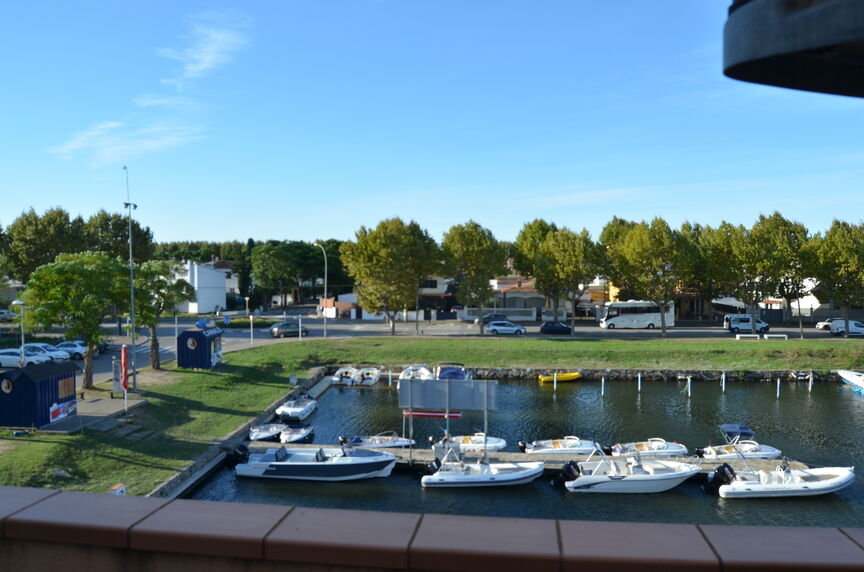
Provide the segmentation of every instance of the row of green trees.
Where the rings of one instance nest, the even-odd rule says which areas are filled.
[[[828,231],[811,235],[805,227],[776,213],[761,216],[750,228],[725,222],[715,227],[686,222],[678,229],[672,228],[661,218],[637,222],[614,217],[605,226],[596,242],[585,229],[574,231],[540,219],[525,224],[512,244],[496,240],[492,233],[474,221],[450,227],[439,246],[416,222],[405,223],[399,218],[384,220],[375,229],[359,228],[354,239],[340,247],[347,272],[356,280],[358,299],[364,310],[386,314],[392,334],[395,330],[395,312],[415,305],[420,282],[430,274],[438,273],[456,278],[458,302],[481,308],[493,296],[488,280],[506,272],[505,263],[509,257],[516,272],[534,278],[536,288],[555,304],[565,298],[574,306],[596,276],[603,276],[621,290],[619,297],[648,299],[666,310],[675,299],[687,294],[709,301],[722,296],[735,296],[756,312],[759,303],[770,297],[784,298],[787,309],[807,292],[807,282],[816,283],[813,293],[822,301],[831,301],[841,308],[847,321],[849,308],[864,302],[864,226],[835,220]],[[666,332],[665,317],[661,329]]]

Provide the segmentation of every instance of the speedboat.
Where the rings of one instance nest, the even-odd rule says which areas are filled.
[[[352,367],[342,367],[337,369],[331,378],[331,383],[339,385],[353,385],[358,374],[358,370]]]
[[[235,465],[236,476],[318,481],[340,481],[389,476],[396,462],[396,457],[388,452],[362,449],[340,448],[288,448],[283,446],[279,448],[271,448],[262,454],[249,454],[245,461]]]
[[[715,490],[721,498],[754,498],[777,497],[812,496],[836,492],[852,484],[855,478],[854,467],[832,467],[801,469],[792,469],[785,463],[770,471],[761,470],[757,471],[752,470],[734,471],[728,463],[718,466],[710,476],[705,490]]]
[[[423,364],[414,364],[407,367],[400,373],[399,378],[400,380],[405,379],[424,379],[422,380],[434,379],[434,375],[427,365]]]
[[[600,450],[596,450],[601,459],[593,460],[594,454],[584,462],[569,461],[562,469],[562,475],[566,489],[571,492],[604,493],[653,493],[662,492],[675,487],[701,470],[699,465],[667,460],[651,459],[641,459],[637,457],[617,458],[608,457]]]
[[[837,373],[844,382],[849,385],[857,392],[864,392],[864,373],[856,372],[848,370],[838,370]]]
[[[462,453],[480,453],[484,451],[489,452],[496,452],[507,446],[506,440],[500,438],[488,436],[484,432],[479,432],[472,435],[459,435],[451,436],[447,439],[442,441],[444,445],[457,449]]]
[[[381,374],[379,368],[369,367],[358,369],[354,378],[355,383],[363,385],[373,385],[379,381]]]
[[[376,448],[399,448],[413,446],[415,441],[407,438],[401,437],[394,431],[386,431],[376,435],[356,436],[349,441],[340,436],[340,443],[343,442],[349,444],[353,447]]]
[[[450,448],[443,458],[433,460],[429,467],[434,473],[421,477],[421,486],[425,488],[436,487],[441,488],[519,485],[529,483],[541,475],[544,469],[544,462],[490,463],[483,456],[478,461],[469,463],[460,458],[454,449]]]
[[[581,378],[582,374],[579,372],[565,372],[561,373],[557,373],[557,380],[555,374],[541,375],[537,376],[540,383],[552,383],[556,381],[561,382],[575,381]]]
[[[646,441],[625,443],[617,443],[610,448],[612,456],[633,456],[638,455],[643,458],[670,457],[678,457],[685,456],[689,453],[687,447],[677,442],[668,442],[661,438],[651,438]]]
[[[524,453],[532,454],[537,453],[570,454],[581,455],[589,455],[601,446],[594,441],[584,440],[574,436],[566,436],[557,439],[539,440],[528,443],[521,441],[517,444]]]
[[[269,423],[250,427],[248,437],[250,441],[278,440],[281,432],[289,426],[284,423]]]
[[[472,376],[470,371],[466,369],[462,363],[450,362],[443,362],[436,369],[435,378],[445,380],[469,380]]]
[[[726,441],[725,445],[711,445],[701,448],[695,448],[695,456],[710,459],[734,459],[738,458],[751,459],[775,459],[781,456],[781,451],[773,447],[759,443],[752,439],[756,433],[745,425],[737,424],[723,424],[718,426]]]
[[[297,419],[302,421],[308,417],[318,406],[317,401],[307,395],[302,396],[288,400],[277,408],[275,412],[281,419]]]
[[[314,437],[314,429],[312,425],[300,423],[301,424],[294,424],[286,425],[279,435],[279,439],[281,443],[311,443]]]

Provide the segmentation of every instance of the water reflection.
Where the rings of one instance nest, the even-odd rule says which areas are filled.
[[[556,388],[531,382],[501,384],[497,411],[489,413],[490,434],[506,439],[513,452],[518,441],[572,435],[610,443],[660,437],[685,443],[690,449],[719,441],[718,423],[744,422],[757,431],[757,440],[781,449],[786,456],[816,465],[864,466],[864,431],[858,421],[864,417],[864,399],[840,385],[817,382],[809,393],[806,382],[782,384],[780,398],[776,399],[776,382],[727,382],[725,394],[718,381],[692,381],[692,396],[688,398],[686,381],[643,381],[640,395],[636,381],[607,383],[604,397],[599,382],[562,383]],[[697,482],[688,482],[670,492],[652,495],[597,495],[569,493],[542,478],[529,485],[499,489],[421,490],[418,475],[394,473],[390,478],[344,483],[310,483],[247,479],[237,480],[231,470],[221,470],[192,494],[192,498],[321,507],[595,520],[810,526],[864,526],[864,485],[860,480],[840,493],[813,498],[732,500],[706,495]],[[335,443],[339,437],[402,429],[403,421],[395,388],[384,384],[374,388],[333,388],[320,398],[320,408],[309,421],[315,425],[317,443]],[[414,437],[423,447],[426,436],[441,436],[445,422],[439,419],[414,419]],[[462,419],[451,421],[451,432],[462,433],[483,429],[483,412],[465,412]]]

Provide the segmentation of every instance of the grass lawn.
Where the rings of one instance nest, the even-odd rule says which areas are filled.
[[[864,358],[864,341],[838,339],[743,342],[732,340],[585,340],[525,338],[450,338],[378,337],[367,338],[294,341],[225,354],[225,363],[215,371],[197,372],[179,370],[167,373],[173,382],[149,386],[142,384],[150,404],[135,410],[130,422],[105,433],[93,430],[70,436],[38,434],[14,438],[9,431],[0,431],[0,484],[104,492],[117,482],[125,483],[130,494],[144,495],[195,459],[215,441],[223,438],[290,390],[289,375],[306,376],[312,367],[333,364],[371,364],[398,367],[406,364],[457,361],[476,367],[703,369],[750,370],[827,370],[841,368],[861,369]],[[66,471],[70,476],[57,476],[56,470]]]

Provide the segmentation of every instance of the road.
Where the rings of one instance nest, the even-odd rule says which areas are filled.
[[[453,321],[436,322],[397,323],[396,336],[414,335],[419,330],[420,335],[455,337],[478,335],[478,328],[475,324]],[[225,328],[222,338],[223,352],[276,343],[301,343],[307,338],[299,339],[295,338],[273,339],[266,328],[254,327],[250,335],[250,329]],[[389,336],[389,326],[384,322],[339,320],[328,320],[328,337],[332,339],[372,336]],[[659,329],[652,330],[600,329],[594,321],[584,320],[576,323],[576,339],[603,339],[607,338],[630,339],[642,339],[657,338],[661,336]],[[162,321],[157,330],[162,362],[176,359],[175,347],[176,333],[186,329],[195,328],[196,318],[177,318],[176,330],[174,318],[169,318]],[[731,334],[722,329],[719,324],[705,325],[681,325],[667,329],[667,337],[674,339],[729,339]],[[109,340],[113,350],[94,359],[94,379],[99,382],[111,378],[112,358],[119,358],[120,345],[131,343],[130,337],[123,335],[112,335]],[[149,366],[149,337],[142,328],[135,350],[135,364],[138,369]],[[323,318],[312,315],[290,316],[302,320],[302,325],[310,330],[308,338],[317,339],[323,338]],[[781,326],[772,326],[770,333],[787,334],[790,339],[798,339],[800,334],[797,325],[793,327]],[[825,339],[831,337],[827,332],[815,329],[812,325],[805,325],[804,332],[805,339]],[[527,325],[528,337],[539,337],[539,325]],[[116,323],[104,325],[108,331],[116,331]],[[270,318],[278,318],[282,316],[266,316]]]

